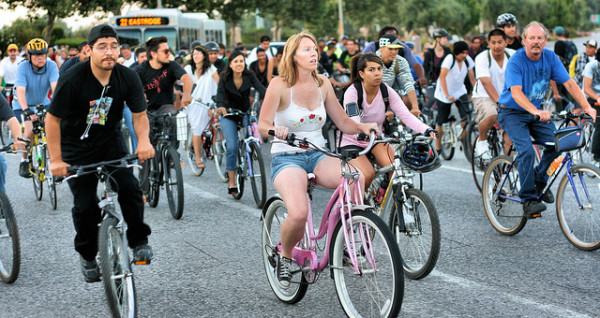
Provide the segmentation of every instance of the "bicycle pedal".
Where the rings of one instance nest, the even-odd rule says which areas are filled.
[[[150,265],[151,263],[151,261],[149,260],[147,261],[134,261],[134,265]]]
[[[540,213],[536,213],[534,214],[528,215],[527,219],[532,219],[539,218],[543,215]]]

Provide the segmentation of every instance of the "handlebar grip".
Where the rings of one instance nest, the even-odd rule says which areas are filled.
[[[275,136],[275,132],[272,128],[271,130],[268,130],[268,134],[272,136]]]
[[[541,120],[540,119],[540,116],[536,115],[534,115],[534,119],[537,121]]]
[[[357,140],[360,141],[366,141],[368,137],[367,136],[364,132],[362,132],[358,135]]]

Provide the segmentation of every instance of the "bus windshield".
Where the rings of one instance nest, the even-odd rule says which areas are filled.
[[[119,37],[119,41],[121,45],[123,44],[127,44],[131,47],[137,47],[143,44],[142,39],[142,35],[141,30],[134,30],[120,29],[122,30],[117,30],[117,33]]]
[[[155,29],[147,28],[144,33],[145,38],[146,40],[152,37],[164,36],[167,37],[169,46],[172,50],[176,51],[178,49],[177,40],[177,33],[175,29],[168,28],[161,28]]]

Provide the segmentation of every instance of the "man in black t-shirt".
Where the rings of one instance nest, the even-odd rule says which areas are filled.
[[[146,103],[139,78],[134,71],[116,62],[119,55],[119,45],[116,31],[108,25],[98,25],[91,29],[88,38],[91,56],[89,61],[78,63],[60,78],[46,117],[46,131],[51,164],[50,169],[54,177],[65,176],[69,165],[84,165],[102,161],[122,158],[128,154],[120,129],[125,101],[133,113],[133,124],[138,137],[137,155],[141,162],[154,156],[154,150],[149,140],[149,125],[146,113]],[[101,218],[97,195],[97,178],[94,174],[81,176],[67,181],[74,197],[73,217],[76,233],[75,248],[80,255],[81,269],[86,282],[100,281],[99,267],[96,261],[98,228]],[[121,169],[111,175],[117,185],[119,201],[128,228],[127,235],[129,246],[134,249],[134,261],[149,262],[152,257],[152,251],[148,243],[147,237],[152,231],[143,221],[144,210],[141,189],[131,169]]]

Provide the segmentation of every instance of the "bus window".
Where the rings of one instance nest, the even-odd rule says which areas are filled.
[[[127,44],[131,47],[137,47],[143,45],[142,36],[142,34],[140,30],[132,30],[120,29],[122,30],[117,30],[117,33],[119,37],[119,41],[121,45],[123,44]]]
[[[165,36],[167,37],[169,47],[176,52],[179,48],[177,41],[177,33],[176,29],[167,28],[153,29],[147,28],[144,33],[144,35],[146,40],[152,37]]]

